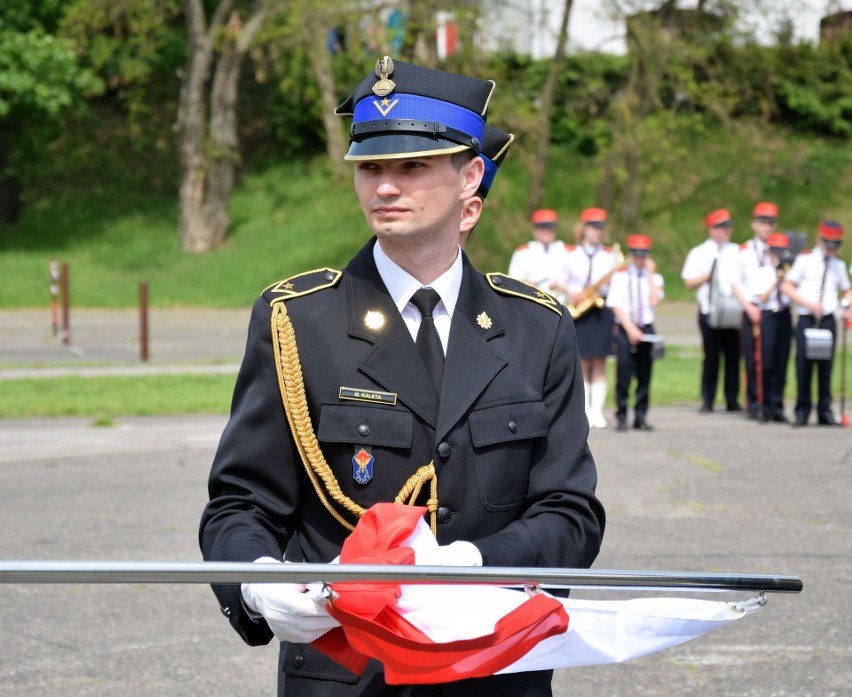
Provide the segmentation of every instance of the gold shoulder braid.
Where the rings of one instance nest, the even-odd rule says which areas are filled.
[[[322,503],[335,519],[348,530],[353,530],[355,525],[348,521],[332,506],[327,494],[340,506],[358,519],[366,510],[343,493],[330,467],[324,458],[312,426],[308,409],[303,376],[296,343],[295,332],[284,302],[275,302],[272,306],[271,326],[279,386],[285,411],[294,439],[307,474]],[[432,461],[417,470],[409,479],[395,498],[393,502],[413,505],[427,481],[431,482],[429,499],[426,505],[430,515],[430,523],[433,535],[437,535],[437,475]]]

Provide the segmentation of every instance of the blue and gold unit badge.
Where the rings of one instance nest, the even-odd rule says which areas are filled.
[[[362,447],[352,458],[353,468],[353,478],[359,484],[366,484],[373,478],[373,469],[374,457]]]

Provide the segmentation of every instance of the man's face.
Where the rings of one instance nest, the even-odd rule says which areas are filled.
[[[775,227],[775,221],[765,218],[754,218],[751,223],[751,227],[756,237],[761,241],[765,242],[773,231]]]
[[[829,242],[820,238],[819,241],[825,255],[826,256],[832,257],[836,256],[840,248],[840,244],[836,243]]]
[[[583,227],[583,241],[587,244],[594,246],[600,244],[604,233],[604,228],[599,225],[585,224]]]
[[[733,228],[731,225],[718,225],[709,229],[708,236],[718,244],[722,244],[722,243],[730,240]]]
[[[534,226],[533,231],[533,237],[535,239],[543,244],[547,245],[554,241],[556,237],[556,230],[555,225],[549,224],[543,225],[539,224]]]
[[[475,192],[481,178],[482,160],[475,158],[456,171],[448,154],[426,157],[362,161],[356,162],[354,185],[361,207],[369,226],[379,239],[399,241],[429,237],[435,240],[445,237],[458,241],[463,203]]]

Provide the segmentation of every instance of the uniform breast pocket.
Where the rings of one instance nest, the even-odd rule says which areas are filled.
[[[410,449],[412,445],[413,429],[413,418],[410,412],[397,409],[366,404],[334,404],[324,403],[321,408],[317,435],[319,440],[326,443],[337,443],[391,448]]]
[[[525,501],[528,491],[528,483],[532,450],[536,439],[546,437],[548,430],[548,419],[546,409],[542,402],[524,402],[492,406],[472,412],[469,418],[469,425],[474,454],[474,465],[480,499],[486,510],[503,511],[518,507]]]

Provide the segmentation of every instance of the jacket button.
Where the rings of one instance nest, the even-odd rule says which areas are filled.
[[[437,521],[442,524],[450,521],[451,515],[450,509],[441,505],[437,510]]]
[[[437,453],[443,458],[449,457],[451,453],[451,446],[446,442],[441,442],[437,447]]]
[[[230,618],[231,614],[231,609],[228,607],[220,607],[220,611],[222,615],[228,618]]]
[[[508,423],[508,428],[512,433],[516,433],[517,431],[517,423],[512,420],[511,419]]]
[[[370,434],[370,427],[365,423],[366,424],[361,424],[358,429],[360,435],[362,436],[366,436]]]
[[[297,654],[294,658],[293,664],[295,668],[299,668],[303,667],[304,663],[304,658],[302,654]]]

